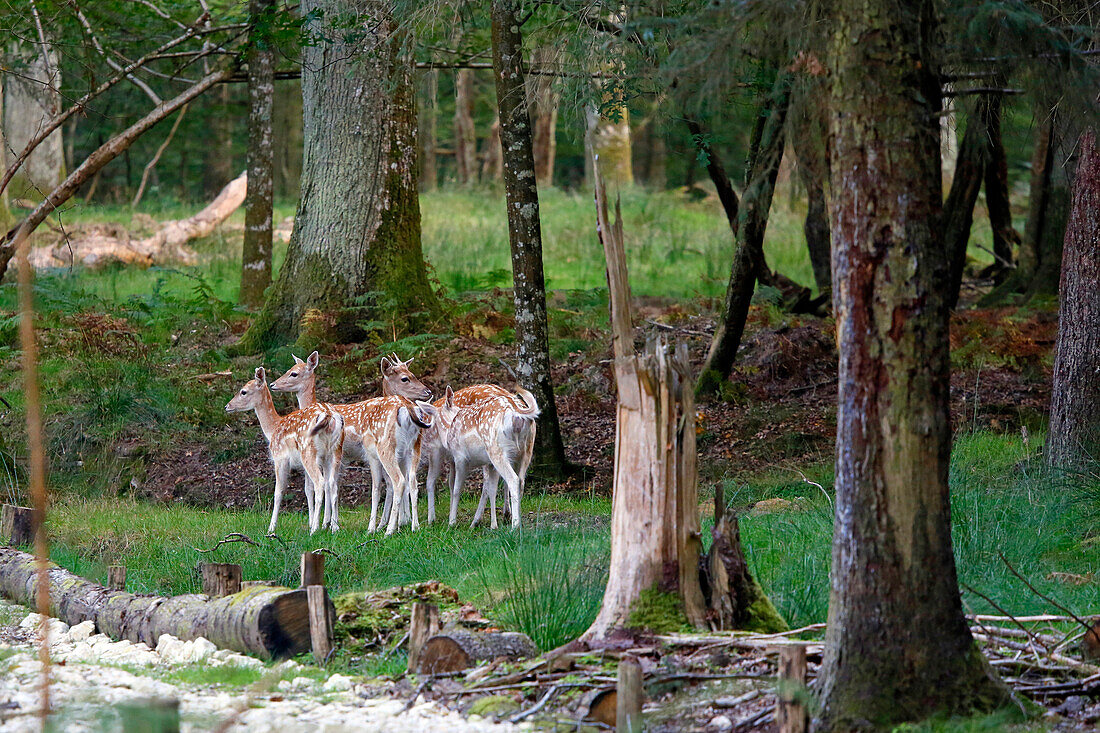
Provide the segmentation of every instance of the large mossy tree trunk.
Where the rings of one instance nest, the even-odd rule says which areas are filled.
[[[769,276],[763,253],[763,243],[772,199],[785,144],[785,126],[791,91],[789,74],[780,73],[760,112],[759,137],[751,149],[748,182],[737,211],[737,221],[735,230],[736,248],[726,293],[709,349],[698,379],[697,393],[701,395],[714,392],[729,377],[743,334],[749,308],[757,280]],[[723,199],[728,219],[731,212]]]
[[[528,110],[523,69],[522,40],[520,28],[520,7],[516,0],[494,0],[491,7],[492,52],[498,111],[513,275],[517,354],[517,375],[522,386],[534,394],[541,410],[538,420],[533,465],[538,475],[560,479],[568,470],[557,412],[550,369],[545,286],[543,267],[541,229],[537,183],[534,164],[531,121]]]
[[[365,297],[368,313],[400,318],[407,324],[412,315],[435,311],[438,302],[429,285],[421,247],[421,229],[417,182],[417,117],[410,59],[401,55],[388,5],[380,0],[307,0],[301,8],[304,17],[322,17],[318,44],[302,48],[303,127],[305,146],[300,201],[286,258],[263,309],[237,347],[241,353],[321,335],[344,340],[361,334],[356,322],[362,318]],[[361,18],[364,37],[359,39],[327,24],[353,15]]]
[[[1100,352],[1100,151],[1097,146],[1095,130],[1089,129],[1080,137],[1079,157],[1073,190],[1072,210],[1066,230],[1061,272],[1059,326],[1053,377],[1050,422],[1046,447],[1046,457],[1049,465],[1069,467],[1087,460],[1100,458]]]
[[[950,454],[948,309],[944,298],[949,265],[942,232],[937,68],[930,52],[936,33],[933,2],[904,3],[897,0],[844,0],[837,5],[831,44],[831,211],[834,253],[833,294],[840,359],[836,464],[836,511],[826,652],[820,676],[818,730],[847,731],[883,727],[932,715],[994,708],[1010,698],[976,648],[962,611],[951,541],[948,472]]]
[[[273,113],[275,52],[271,41],[264,33],[269,15],[274,6],[274,0],[250,0],[249,8],[253,30],[247,55],[249,113],[248,124],[247,179],[248,183],[245,204],[245,228],[243,240],[241,277],[239,304],[250,308],[262,306],[264,293],[272,278],[273,193]]]

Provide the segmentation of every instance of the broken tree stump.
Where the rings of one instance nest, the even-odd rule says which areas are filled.
[[[242,587],[242,569],[240,565],[229,563],[204,563],[201,567],[203,593],[212,598],[218,598],[239,593]]]
[[[510,660],[531,657],[538,654],[537,647],[526,634],[515,632],[494,633],[453,630],[430,637],[419,652],[417,672],[421,674],[439,674],[467,669],[478,662],[504,658]]]
[[[300,575],[301,577],[301,588],[307,588],[312,585],[324,585],[324,556],[322,553],[306,552],[301,555]]]
[[[127,571],[125,566],[111,565],[108,569],[107,587],[111,590],[118,591],[125,591]]]
[[[804,686],[807,669],[806,650],[804,646],[789,645],[779,648],[779,684],[777,692],[776,722],[780,733],[805,733],[808,729],[808,717],[806,707],[797,701],[797,693]]]
[[[326,662],[333,649],[333,613],[330,608],[332,605],[329,601],[326,588],[322,585],[311,585],[306,588],[308,603],[309,627],[312,651],[316,662],[321,665]]]
[[[615,724],[617,733],[639,733],[643,730],[642,717],[642,708],[644,693],[644,689],[642,685],[642,673],[640,665],[634,657],[624,657],[620,662],[618,669],[616,695],[616,720]]]
[[[417,670],[422,649],[427,640],[439,633],[440,625],[439,609],[436,605],[422,602],[412,602],[411,609],[408,654],[408,670],[413,671]]]
[[[0,535],[11,547],[28,546],[33,545],[35,532],[34,513],[33,508],[4,504],[0,513]]]
[[[175,596],[138,595],[112,590],[86,580],[51,563],[48,570],[51,614],[70,625],[92,619],[99,631],[115,639],[126,639],[155,647],[160,636],[167,633],[183,640],[204,637],[219,647],[268,658],[283,658],[310,650],[311,644],[307,591],[268,587],[253,587],[232,596],[214,599],[198,594]],[[9,548],[0,548],[0,594],[13,601],[32,608],[36,606],[37,564],[33,555]]]

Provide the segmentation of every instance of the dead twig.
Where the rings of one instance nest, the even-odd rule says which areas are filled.
[[[402,713],[405,713],[415,705],[416,701],[427,687],[432,683],[434,676],[429,676],[422,681],[412,696],[403,708]]]
[[[756,726],[769,722],[769,718],[774,714],[776,707],[773,705],[764,709],[744,720],[737,723],[736,730],[747,730]]]
[[[1067,614],[1080,624],[1087,630],[1091,628],[1090,624],[1079,617],[1073,611],[1037,590],[1033,585],[1008,562],[1003,553],[999,552],[998,555],[1002,561],[1012,574],[1020,580],[1036,595]]]
[[[645,322],[663,330],[674,332],[680,332],[701,337],[710,338],[712,334],[702,331],[661,323],[652,319],[645,319]]]
[[[260,548],[261,545],[246,535],[234,532],[226,535],[223,539],[218,541],[212,548],[205,550],[198,548],[192,548],[199,553],[210,553],[219,548],[221,545],[239,542],[243,542]]]
[[[558,685],[553,685],[543,697],[531,708],[515,715],[510,718],[509,722],[513,723],[517,723],[531,716],[543,708],[558,691],[560,689]]]

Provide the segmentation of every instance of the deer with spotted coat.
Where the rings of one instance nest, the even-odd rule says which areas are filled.
[[[496,528],[496,498],[498,475],[507,486],[512,528],[520,527],[520,501],[531,454],[539,408],[533,395],[521,387],[516,395],[494,396],[466,407],[456,405],[454,392],[448,387],[438,414],[436,431],[442,447],[450,456],[454,466],[451,495],[451,524],[455,522],[459,494],[469,468],[482,466],[484,482],[482,494],[471,526],[475,526],[483,514],[487,497],[490,503],[491,528]]]
[[[400,511],[392,511],[392,507],[401,507],[407,494],[413,509],[411,516],[412,530],[419,529],[419,522],[415,508],[418,493],[416,475],[421,431],[431,428],[437,409],[425,400],[431,398],[431,391],[411,374],[405,362],[387,357],[381,361],[384,389],[397,393],[354,403],[331,406],[344,420],[344,456],[350,460],[361,460],[369,464],[372,480],[372,506],[368,532],[374,532],[378,526],[378,507],[382,477],[388,484],[382,523],[387,526],[387,536],[396,531]],[[295,357],[295,366],[271,385],[273,390],[296,392],[299,405],[303,410],[315,403],[316,369],[320,356],[315,352],[304,361]]]
[[[324,517],[320,527],[327,526],[334,532],[338,529],[336,510],[337,484],[344,443],[344,419],[331,405],[318,403],[281,417],[276,410],[266,380],[266,370],[260,367],[255,370],[253,379],[246,383],[225,407],[226,412],[255,411],[268,446],[275,470],[275,489],[273,511],[268,532],[273,533],[276,526],[282,498],[292,470],[299,468],[305,473],[305,491],[311,535],[319,529],[320,500],[324,505]]]

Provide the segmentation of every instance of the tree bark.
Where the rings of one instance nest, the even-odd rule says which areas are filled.
[[[1025,288],[1032,280],[1038,270],[1040,258],[1040,241],[1050,190],[1050,178],[1053,165],[1054,143],[1054,124],[1053,115],[1043,120],[1039,127],[1031,160],[1031,175],[1028,206],[1028,214],[1025,226],[1024,237],[1021,243],[1016,277],[1019,285]]]
[[[452,630],[430,637],[420,650],[415,671],[420,674],[442,674],[466,669],[480,662],[485,662],[500,658],[514,660],[536,656],[539,650],[527,635],[517,632],[492,633]]]
[[[559,477],[568,471],[554,396],[548,347],[547,317],[538,193],[533,158],[531,126],[525,92],[519,10],[515,0],[494,0],[491,9],[493,63],[503,156],[504,178],[513,274],[517,353],[517,375],[522,386],[534,394],[541,409],[537,424],[534,466],[541,475]]]
[[[534,128],[533,153],[537,183],[541,186],[552,186],[556,151],[556,126],[558,114],[559,95],[554,86],[554,78],[548,75],[534,75],[528,80],[531,104],[531,116]],[[548,65],[554,55],[552,50],[546,47],[539,47],[532,51],[532,66],[541,66]]]
[[[90,155],[61,183],[22,221],[10,230],[0,243],[0,278],[1,280],[15,251],[16,238],[20,231],[27,237],[59,206],[66,201],[85,183],[108,163],[124,151],[141,135],[157,123],[202,94],[212,86],[231,77],[233,70],[228,69],[213,72],[175,97],[162,103],[129,127],[103,144]]]
[[[950,191],[943,207],[944,237],[946,249],[950,258],[950,267],[947,300],[948,308],[954,308],[959,300],[974,212],[986,167],[986,155],[987,147],[985,126],[976,114],[969,122],[956,158]]]
[[[459,69],[455,73],[454,151],[456,164],[456,179],[460,185],[469,185],[477,182],[476,152],[476,132],[473,119],[473,97],[472,93],[473,79],[473,71],[468,69]]]
[[[1073,190],[1072,210],[1066,230],[1061,272],[1059,326],[1053,377],[1050,422],[1046,447],[1047,462],[1052,466],[1070,467],[1100,456],[1100,354],[1100,152],[1097,148],[1095,129],[1088,129],[1079,140],[1079,157]]]
[[[625,91],[617,84],[612,84],[605,87],[602,109],[589,108],[587,112],[587,136],[592,154],[598,158],[604,180],[616,188],[633,185],[632,148],[631,132],[628,109],[625,103]]]
[[[19,74],[7,74],[3,90],[4,95],[2,123],[6,145],[0,158],[9,159],[38,137],[39,131],[50,124],[61,111],[61,75],[56,50],[43,48],[40,43],[15,43],[8,53],[15,57],[10,62],[19,68]],[[56,126],[53,131],[34,148],[6,188],[12,197],[40,201],[45,194],[57,186],[64,176],[63,132]]]
[[[303,144],[303,129],[302,88],[300,79],[282,81],[275,85],[275,100],[273,114],[274,193],[279,196],[295,200],[299,198],[302,172]]]
[[[356,338],[362,334],[357,322],[363,317],[349,308],[358,299],[375,293],[368,311],[417,325],[417,314],[434,313],[438,304],[428,282],[422,252],[417,180],[416,114],[411,60],[399,54],[400,45],[386,4],[380,0],[309,0],[301,6],[304,18],[317,11],[329,19],[354,15],[363,18],[371,32],[359,40],[330,28],[317,29],[334,39],[303,48],[303,95],[305,151],[300,201],[285,262],[263,308],[235,350],[244,354],[301,337],[311,341],[302,345],[314,348],[319,340]],[[314,332],[317,323],[326,333]],[[311,325],[302,331],[303,319]]]
[[[831,239],[824,188],[821,178],[816,177],[809,168],[800,165],[800,171],[807,193],[807,212],[803,228],[811,263],[818,292],[823,294],[831,291]]]
[[[420,152],[419,166],[420,174],[420,187],[422,191],[436,190],[438,183],[437,140],[438,88],[439,70],[431,69],[424,72],[421,78],[421,94],[423,101],[419,109],[419,130]]]
[[[883,727],[936,714],[986,710],[1005,704],[1010,697],[977,650],[962,612],[951,542],[948,476],[950,445],[947,281],[948,259],[941,231],[940,137],[937,117],[940,94],[935,58],[921,52],[935,45],[934,7],[930,0],[910,4],[891,0],[845,0],[837,5],[831,44],[830,153],[834,255],[833,293],[840,358],[836,466],[836,508],[827,641],[820,681],[818,729],[845,731]]]
[[[760,277],[769,275],[763,253],[763,244],[772,198],[785,144],[785,124],[790,95],[790,77],[782,72],[761,111],[763,122],[757,152],[752,157],[747,186],[737,211],[737,222],[734,235],[737,242],[727,291],[708,353],[700,372],[696,394],[711,394],[728,378],[739,347],[756,282]],[[727,219],[731,210],[727,207]]]
[[[245,203],[245,228],[243,240],[240,290],[238,302],[249,309],[263,305],[264,292],[272,280],[273,191],[274,182],[273,123],[274,74],[275,55],[271,40],[260,34],[254,34],[247,52],[249,113],[248,124],[247,174],[248,186]],[[274,0],[250,0],[249,11],[253,24],[264,26],[263,19],[274,9]]]
[[[722,161],[710,145],[707,133],[699,122],[692,118],[685,116],[685,123],[692,138],[695,149],[705,156],[707,171],[715,187],[733,237],[737,239],[739,205],[740,203],[731,181]],[[698,155],[692,155],[691,159],[693,168]],[[686,186],[690,187],[691,183],[687,182]]]
[[[1002,120],[1003,96],[999,94],[988,95],[979,109],[985,123],[987,148],[984,180],[987,209],[992,231],[992,242],[995,259],[991,270],[995,283],[999,284],[1007,278],[1012,268],[1015,247],[1019,244],[1020,238],[1013,225],[1009,197],[1007,169],[1007,159],[1002,136]]]
[[[231,596],[213,600],[198,594],[169,597],[133,594],[109,589],[86,580],[50,563],[48,572],[51,613],[71,626],[92,619],[98,631],[118,640],[125,639],[155,647],[161,634],[170,634],[182,640],[191,640],[202,636],[219,647],[268,658],[285,658],[310,650],[308,610],[305,591],[271,587],[253,587]],[[31,554],[0,547],[0,594],[14,602],[34,607],[37,586],[36,561]]]

